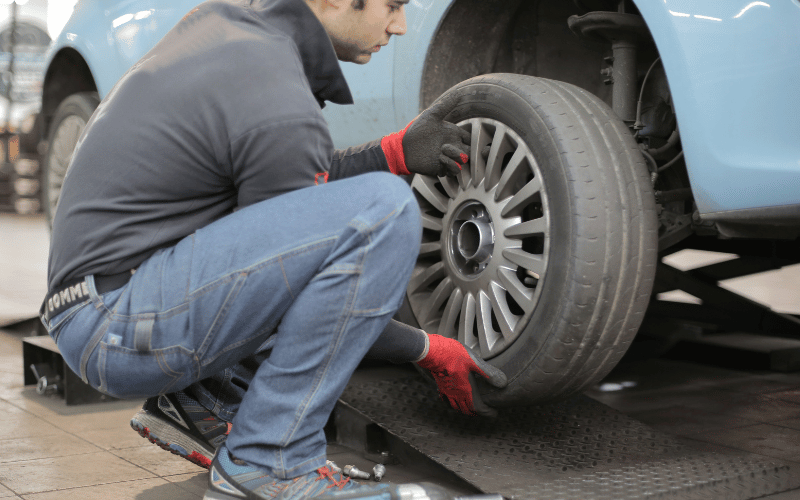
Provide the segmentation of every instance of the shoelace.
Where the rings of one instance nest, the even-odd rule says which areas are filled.
[[[349,477],[345,478],[340,474],[341,480],[337,480],[334,476],[334,472],[328,467],[322,467],[316,470],[320,476],[316,480],[318,481],[327,479],[333,483],[326,488],[338,487],[341,491],[348,482],[349,482],[350,478]]]

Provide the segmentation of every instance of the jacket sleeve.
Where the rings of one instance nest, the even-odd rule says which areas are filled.
[[[329,179],[333,180],[345,178],[365,173],[381,171],[390,172],[389,165],[381,145],[381,138],[358,146],[348,148],[344,150],[335,150],[333,154],[329,172]]]
[[[418,362],[427,355],[429,343],[427,334],[422,330],[392,319],[367,353],[365,358],[388,361],[395,363]]]

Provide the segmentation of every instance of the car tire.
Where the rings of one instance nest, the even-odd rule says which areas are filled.
[[[564,398],[583,391],[606,375],[626,352],[642,321],[651,294],[657,258],[657,224],[654,195],[642,154],[627,127],[602,100],[580,88],[566,83],[522,75],[492,74],[466,80],[446,92],[460,102],[446,119],[472,133],[470,164],[455,178],[416,177],[411,181],[423,214],[423,242],[399,319],[434,333],[458,339],[507,374],[510,383],[503,391],[482,385],[483,400],[496,406],[522,405]]]
[[[99,104],[100,100],[97,92],[83,92],[71,95],[62,101],[55,113],[49,130],[47,148],[43,161],[43,174],[42,205],[51,228],[61,190],[75,147],[80,136],[93,113]]]

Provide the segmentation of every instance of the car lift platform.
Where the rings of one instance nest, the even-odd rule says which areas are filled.
[[[747,500],[800,487],[800,474],[787,463],[744,452],[719,452],[694,448],[585,396],[580,396],[562,402],[502,410],[497,420],[464,416],[440,403],[434,386],[419,374],[406,377],[351,383],[340,399],[336,420],[338,434],[365,436],[364,451],[378,454],[382,448],[391,448],[394,455],[400,446],[408,460],[437,462],[483,493],[498,493],[509,499],[584,500],[682,499],[713,500]]]

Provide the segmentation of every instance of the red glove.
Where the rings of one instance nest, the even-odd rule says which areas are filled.
[[[440,397],[452,407],[462,413],[470,415],[496,416],[497,411],[483,403],[479,394],[474,374],[478,374],[495,387],[501,388],[507,386],[507,378],[503,372],[477,356],[457,340],[434,334],[428,334],[430,345],[428,352],[422,360],[418,362],[419,366],[430,371],[436,382]]]
[[[402,140],[411,123],[409,123],[406,128],[401,131],[385,136],[381,139],[381,147],[386,157],[391,172],[397,175],[409,175],[410,173],[406,167],[404,154],[402,146]]]

